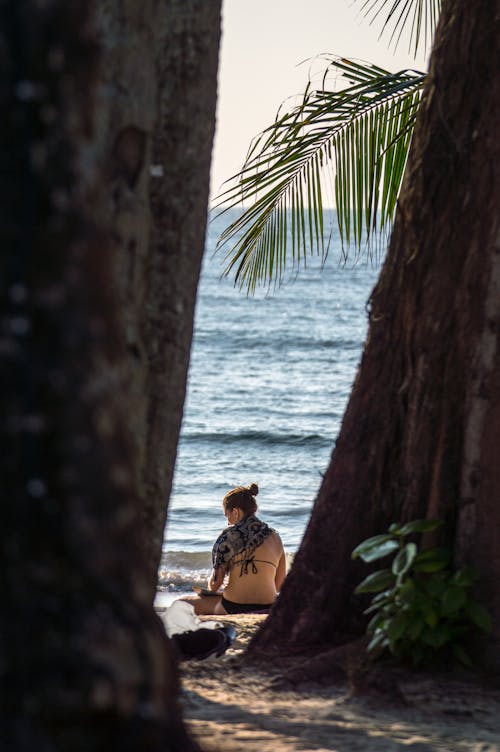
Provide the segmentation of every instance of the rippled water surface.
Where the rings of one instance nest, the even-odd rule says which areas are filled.
[[[160,582],[175,588],[182,579],[204,576],[209,566],[209,549],[225,523],[221,506],[222,497],[232,486],[257,482],[261,488],[258,498],[260,516],[280,531],[287,551],[295,551],[303,534],[317,490],[331,454],[361,354],[367,323],[366,304],[379,270],[364,262],[341,267],[332,257],[321,272],[319,260],[313,259],[305,270],[271,294],[261,291],[251,298],[234,287],[229,279],[222,279],[219,258],[212,258],[216,240],[228,220],[224,217],[209,224],[205,258],[199,290],[188,389],[165,540]]]

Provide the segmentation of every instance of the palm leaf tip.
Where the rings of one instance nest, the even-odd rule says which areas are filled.
[[[371,235],[383,231],[392,218],[425,75],[417,71],[403,71],[394,74],[374,66],[343,59],[328,62],[330,67],[336,66],[348,84],[339,90],[309,90],[299,105],[281,116],[256,139],[257,149],[251,149],[250,157],[223,197],[233,208],[243,200],[253,202],[221,235],[218,247],[232,244],[225,256],[226,273],[237,271],[237,283],[251,283],[253,290],[257,284],[281,281],[290,256],[294,270],[305,262],[308,254],[316,253],[325,259],[333,233],[325,219],[324,198],[333,195],[336,207],[336,219],[342,252],[353,242],[357,250],[370,247]]]
[[[396,49],[406,35],[408,42],[408,50],[415,58],[421,52],[426,53],[432,43],[441,9],[442,0],[357,0],[361,5],[360,11],[368,20],[370,24],[381,22],[380,38],[389,34],[389,44]]]

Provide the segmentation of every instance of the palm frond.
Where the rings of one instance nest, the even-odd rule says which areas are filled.
[[[415,71],[392,73],[378,67],[338,58],[331,63],[337,74],[341,74],[348,85],[335,92],[325,88],[307,91],[301,103],[277,118],[276,122],[254,140],[242,170],[232,180],[232,186],[217,198],[224,211],[241,203],[253,202],[220,236],[218,248],[231,244],[225,256],[225,274],[235,273],[235,283],[247,286],[251,292],[261,282],[280,283],[289,255],[294,268],[304,262],[308,253],[316,252],[325,258],[329,247],[329,234],[325,232],[324,191],[328,176],[332,176],[338,226],[343,247],[348,247],[351,242],[358,248],[376,232],[390,224],[394,211],[425,75]]]
[[[371,23],[376,22],[380,16],[384,16],[380,36],[387,32],[390,36],[389,43],[395,47],[399,45],[403,32],[409,29],[408,52],[416,57],[419,52],[430,49],[433,39],[443,0],[357,0],[362,3],[361,12],[368,17]]]

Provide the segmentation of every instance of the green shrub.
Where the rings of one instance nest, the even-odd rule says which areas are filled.
[[[352,551],[352,559],[359,558],[368,563],[393,555],[391,566],[368,575],[355,590],[356,594],[375,593],[365,613],[372,615],[366,631],[372,637],[367,650],[377,655],[388,650],[400,660],[410,661],[415,665],[436,663],[453,658],[468,666],[472,663],[463,646],[476,627],[485,632],[491,631],[490,614],[470,595],[478,576],[470,567],[452,571],[450,552],[444,549],[432,548],[419,552],[416,542],[406,540],[409,536],[434,530],[440,525],[440,521],[418,520],[403,525],[392,524],[387,533],[368,538]]]

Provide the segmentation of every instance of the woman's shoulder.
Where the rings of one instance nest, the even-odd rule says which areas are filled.
[[[278,544],[282,547],[283,547],[283,545],[281,537],[278,531],[274,528],[269,527],[270,532],[270,536],[269,534],[270,539],[277,543]]]

